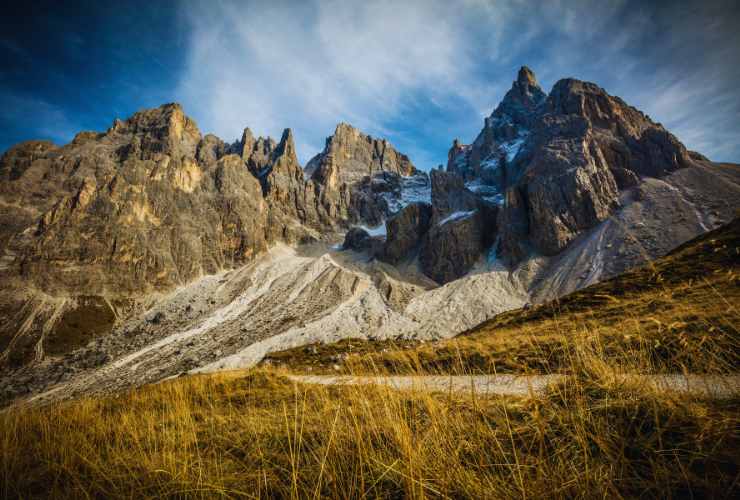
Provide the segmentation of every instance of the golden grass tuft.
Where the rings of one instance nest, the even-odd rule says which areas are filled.
[[[185,377],[115,396],[11,411],[0,414],[0,491],[4,497],[152,497],[419,498],[521,498],[730,496],[737,489],[740,400],[715,401],[661,394],[649,389],[603,378],[575,377],[535,398],[483,398],[469,395],[398,392],[388,388],[361,386],[327,387],[296,385],[273,371],[259,370],[251,372]]]

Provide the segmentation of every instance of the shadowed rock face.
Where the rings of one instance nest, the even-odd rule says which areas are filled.
[[[485,249],[485,226],[482,214],[478,210],[468,212],[461,212],[460,216],[442,220],[431,226],[425,237],[420,254],[420,264],[426,275],[439,283],[446,283],[454,280],[466,274],[473,266]]]
[[[406,258],[410,257],[421,243],[430,226],[432,215],[432,209],[430,205],[423,203],[414,203],[405,207],[397,214],[386,222],[387,237],[383,252],[382,259],[391,264],[395,264]]]
[[[453,172],[446,172],[435,170],[430,173],[432,192],[432,201],[433,211],[435,219],[440,220],[452,212],[476,210],[481,200],[465,187],[462,177]]]
[[[478,178],[494,180],[496,176],[491,161],[505,161],[506,154],[499,150],[498,146],[509,141],[516,141],[523,131],[531,128],[537,112],[543,105],[547,96],[539,86],[533,72],[525,66],[521,68],[511,88],[505,95],[502,101],[485,121],[484,127],[473,143],[467,147],[456,140],[448,155],[447,171],[459,173],[466,181]]]
[[[420,265],[425,274],[439,283],[447,283],[468,273],[484,251],[492,242],[491,238],[496,232],[496,218],[497,206],[489,203],[466,188],[461,176],[453,172],[431,171],[432,195],[432,215],[430,228],[425,236],[420,253]]]
[[[465,181],[480,183],[500,192],[503,205],[499,213],[503,253],[516,262],[532,249],[546,255],[556,255],[580,234],[604,220],[618,209],[621,190],[637,186],[643,177],[661,177],[680,168],[692,165],[693,160],[683,145],[660,125],[653,122],[644,114],[594,84],[573,79],[559,80],[548,96],[540,89],[531,70],[524,66],[503,101],[486,121],[483,129],[472,145],[466,146],[456,141],[450,151],[447,170],[461,175]]]
[[[381,257],[385,261],[395,264],[418,253],[421,270],[429,277],[441,284],[460,278],[469,272],[484,251],[492,242],[490,238],[495,234],[497,207],[489,203],[466,188],[461,177],[457,173],[432,170],[431,175],[431,205],[417,203],[408,205],[386,223],[387,237],[384,251]]]

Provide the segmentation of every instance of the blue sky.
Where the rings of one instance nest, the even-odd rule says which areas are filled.
[[[689,146],[716,160],[740,162],[740,29],[740,4],[736,1],[641,2],[628,0],[527,2],[514,0],[326,1],[101,1],[29,2],[6,9],[0,23],[0,151],[22,140],[42,138],[64,144],[79,130],[105,130],[116,117],[125,118],[139,109],[179,101],[204,133],[211,132],[232,142],[246,125],[258,134],[279,137],[283,127],[293,127],[300,159],[304,162],[319,151],[339,121],[346,121],[375,136],[386,137],[424,170],[443,162],[454,137],[471,142],[524,63],[533,69],[546,93],[559,78],[574,77],[595,82],[661,122]]]

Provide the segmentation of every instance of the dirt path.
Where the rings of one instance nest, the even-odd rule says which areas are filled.
[[[563,380],[568,376],[559,374],[539,375],[500,375],[453,376],[351,376],[289,375],[290,380],[301,383],[325,385],[365,385],[372,384],[388,386],[400,390],[413,390],[463,393],[472,391],[480,395],[513,395],[524,396],[541,393],[549,385]],[[708,396],[719,399],[740,395],[740,374],[723,376],[715,375],[626,375],[619,377],[626,381],[637,381],[651,386],[659,390],[677,392],[701,396]]]

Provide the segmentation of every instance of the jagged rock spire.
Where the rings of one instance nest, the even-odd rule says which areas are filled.
[[[538,83],[535,76],[533,72],[530,68],[526,66],[522,66],[518,73],[517,79],[517,83],[521,86],[526,86],[539,87]]]
[[[512,87],[507,93],[502,101],[492,115],[492,117],[506,115],[510,116],[516,122],[526,122],[529,114],[545,101],[546,95],[537,82],[534,72],[526,66],[522,66],[519,71],[517,76],[517,80],[513,82]]]
[[[244,161],[248,161],[253,151],[255,143],[255,139],[253,134],[250,128],[246,127],[243,132],[241,142],[240,144],[241,148],[240,155]]]
[[[295,149],[294,140],[291,128],[286,128],[284,130],[279,143],[276,149],[278,155],[283,155],[295,157]]]

